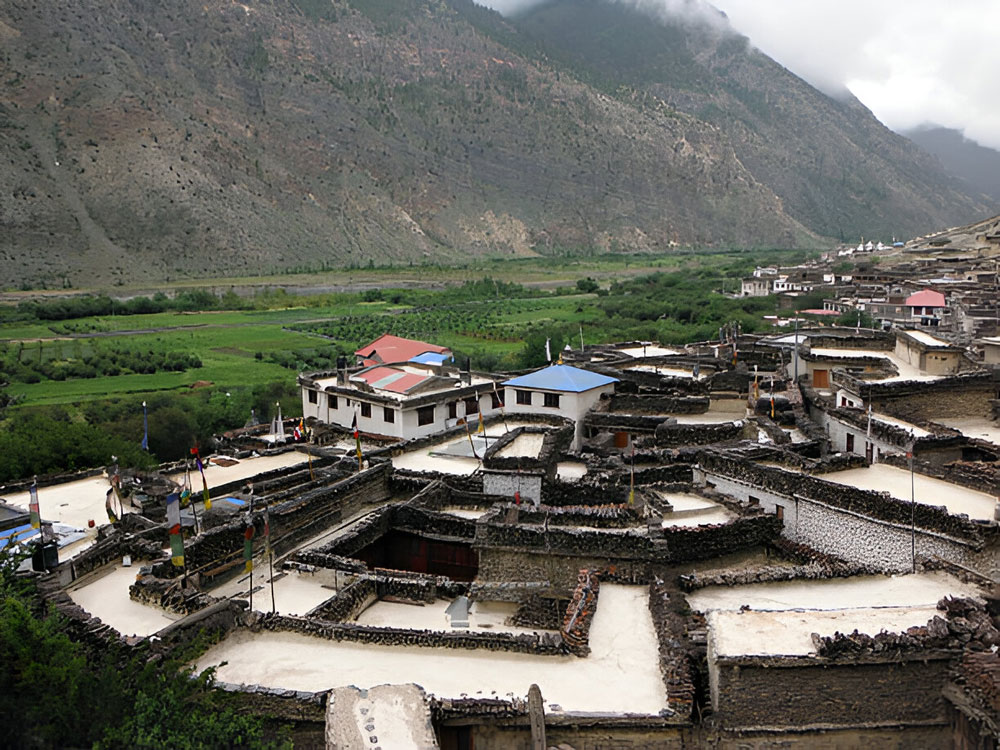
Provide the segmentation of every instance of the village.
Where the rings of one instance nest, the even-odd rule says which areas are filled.
[[[328,370],[298,375],[304,417],[226,433],[217,451],[147,473],[107,467],[2,489],[0,545],[31,545],[39,587],[81,640],[167,652],[209,636],[195,667],[217,666],[218,683],[256,713],[293,726],[297,747],[466,749],[740,747],[993,747],[1000,734],[1000,592],[1000,368],[996,266],[1000,218],[893,249],[903,261],[849,276],[813,269],[760,269],[740,293],[787,293],[795,328],[761,336],[727,326],[716,339],[672,347],[645,340],[552,351],[548,367],[513,373],[476,372],[436,343],[383,335]],[[836,290],[816,315],[797,310],[794,300],[827,277]],[[832,326],[828,318],[849,311],[865,312],[874,326]]]

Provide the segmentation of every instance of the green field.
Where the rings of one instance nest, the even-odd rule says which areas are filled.
[[[481,369],[510,369],[537,364],[526,352],[526,342],[553,339],[553,344],[578,346],[581,332],[587,345],[634,337],[674,342],[713,335],[716,326],[736,313],[752,328],[763,312],[773,312],[774,300],[739,304],[712,291],[736,286],[736,279],[753,269],[753,263],[800,257],[788,252],[752,256],[745,253],[680,254],[636,259],[613,257],[578,259],[539,258],[515,261],[487,261],[465,268],[370,269],[319,274],[308,278],[318,286],[380,283],[380,288],[365,291],[295,295],[272,287],[240,301],[248,309],[108,315],[60,320],[15,321],[0,326],[0,347],[16,405],[71,404],[118,396],[187,391],[196,382],[223,389],[278,383],[294,384],[298,371],[329,368],[339,354],[345,354],[386,332],[446,345]],[[202,365],[179,371],[136,372],[134,365],[106,375],[99,362],[111,352],[149,360],[173,355],[198,357]],[[598,293],[580,293],[575,283],[584,278],[601,279]],[[233,279],[234,284],[265,286],[271,279]],[[97,372],[88,371],[81,363],[96,363]],[[29,374],[28,369],[45,370],[40,376]],[[633,272],[648,274],[632,282]],[[425,287],[463,283],[441,289]],[[278,277],[294,283],[299,277]],[[419,282],[425,288],[406,288]]]

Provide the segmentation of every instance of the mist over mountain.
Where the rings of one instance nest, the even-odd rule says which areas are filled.
[[[981,192],[990,197],[1000,211],[1000,151],[982,146],[966,137],[958,130],[933,126],[925,126],[902,133],[928,152],[937,157],[947,170],[966,181],[973,190]]]
[[[0,285],[113,284],[374,263],[449,262],[484,254],[518,255],[604,251],[661,251],[677,246],[808,246],[856,236],[903,236],[976,219],[988,210],[923,151],[881,126],[856,100],[834,101],[806,84],[719,24],[659,13],[655,18],[635,4],[564,0],[538,5],[508,20],[467,0],[211,0],[156,3],[146,0],[66,0],[60,4],[12,0],[0,7],[0,226]]]

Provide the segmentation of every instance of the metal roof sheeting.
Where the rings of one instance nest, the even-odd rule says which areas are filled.
[[[552,365],[543,369],[505,381],[503,385],[508,386],[577,393],[618,382],[619,379],[566,365]]]

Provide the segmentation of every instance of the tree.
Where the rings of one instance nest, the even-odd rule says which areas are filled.
[[[286,738],[265,739],[261,717],[240,713],[229,695],[213,688],[214,674],[210,669],[196,675],[177,660],[150,659],[147,652],[115,645],[90,653],[67,635],[65,619],[40,604],[31,579],[16,575],[16,569],[22,558],[0,548],[0,696],[0,747],[79,747],[114,748],[291,747]]]

